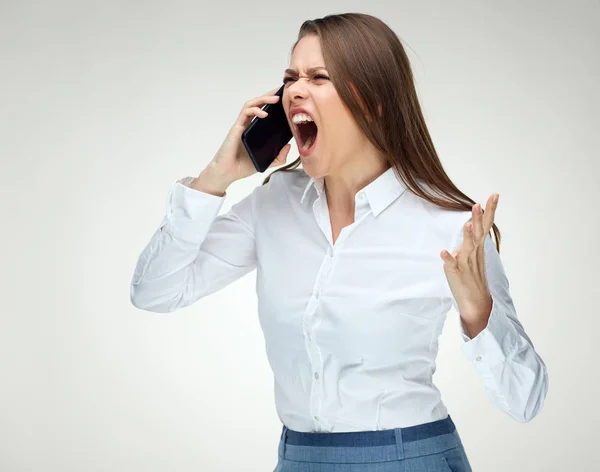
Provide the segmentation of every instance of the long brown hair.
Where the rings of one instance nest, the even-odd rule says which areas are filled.
[[[292,52],[300,40],[307,35],[315,35],[319,38],[325,65],[330,73],[330,78],[342,101],[351,112],[359,128],[381,154],[410,191],[424,199],[442,208],[457,211],[471,211],[475,202],[457,188],[445,172],[438,156],[427,128],[417,96],[410,62],[398,37],[382,20],[368,14],[345,13],[329,15],[319,19],[305,21],[301,26],[296,43],[292,46]],[[274,171],[264,180],[263,185],[267,183],[274,172],[290,171],[298,167],[302,161],[299,156],[295,161]],[[496,249],[500,252],[501,234],[495,223],[492,228],[496,239]]]

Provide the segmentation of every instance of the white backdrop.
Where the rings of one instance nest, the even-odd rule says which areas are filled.
[[[302,21],[355,10],[380,17],[398,33],[411,59],[422,104],[434,142],[449,175],[465,193],[483,204],[494,191],[501,195],[496,221],[503,235],[501,254],[519,317],[548,368],[550,389],[544,409],[531,423],[519,424],[491,405],[475,369],[462,354],[457,312],[451,311],[442,336],[435,380],[458,429],[475,472],[591,470],[598,461],[596,448],[599,392],[597,342],[599,191],[598,137],[600,8],[598,1],[352,1],[253,2],[151,1],[0,1],[0,156],[2,295],[0,342],[0,470],[5,471],[85,472],[116,471],[271,471],[275,467],[281,426],[274,407],[273,382],[256,313],[255,272],[187,308],[166,315],[138,311],[129,301],[129,286],[137,258],[162,219],[169,185],[179,177],[198,174],[212,158],[245,101],[278,86]],[[259,174],[231,186],[222,212],[249,193],[265,176]],[[289,160],[298,155],[294,145]]]

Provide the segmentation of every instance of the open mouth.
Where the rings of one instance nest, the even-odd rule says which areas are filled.
[[[295,124],[297,135],[301,148],[306,151],[311,148],[315,141],[318,133],[318,129],[316,124],[312,121],[308,121]]]

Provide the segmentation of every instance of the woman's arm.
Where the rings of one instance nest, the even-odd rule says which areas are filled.
[[[472,339],[467,334],[461,318],[461,334],[465,342],[461,347],[464,354],[473,364],[481,376],[491,401],[510,416],[520,422],[528,422],[538,414],[542,407],[548,391],[548,377],[545,363],[537,352],[518,318],[512,298],[509,291],[509,283],[498,252],[490,235],[487,235],[484,245],[486,276],[493,302],[490,317],[486,327]],[[452,305],[459,312],[456,302],[452,297]]]
[[[144,310],[160,313],[172,312],[179,308],[184,307],[238,279],[256,267],[256,255],[254,233],[254,205],[256,194],[262,187],[257,187],[252,193],[236,204],[225,214],[217,216],[227,195],[213,194],[196,189],[205,187],[195,186],[198,181],[190,176],[176,181],[172,186],[167,199],[165,217],[138,258],[130,288],[130,299],[134,306]]]

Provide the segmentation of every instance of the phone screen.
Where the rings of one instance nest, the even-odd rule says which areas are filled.
[[[257,171],[262,173],[271,165],[283,147],[292,139],[293,135],[283,108],[282,99],[281,97],[275,104],[268,103],[262,108],[269,114],[264,118],[254,117],[253,120],[242,134],[242,141]],[[282,85],[276,94],[282,97],[284,86]]]

